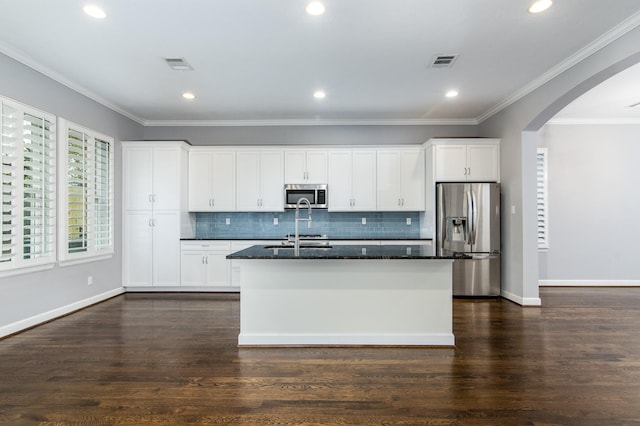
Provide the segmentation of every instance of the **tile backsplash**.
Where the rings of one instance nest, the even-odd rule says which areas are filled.
[[[312,226],[309,230],[306,222],[300,222],[300,234],[325,234],[332,238],[400,238],[420,238],[420,212],[331,212],[315,208],[312,212]],[[287,210],[283,212],[262,212],[196,213],[196,238],[215,238],[219,239],[230,238],[282,238],[286,235],[294,233],[295,210]],[[300,210],[300,217],[307,218],[307,210]],[[364,217],[367,224],[362,224]],[[279,223],[274,225],[274,219]],[[412,223],[407,225],[407,219]]]

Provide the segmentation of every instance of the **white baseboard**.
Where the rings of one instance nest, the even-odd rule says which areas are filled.
[[[219,292],[231,292],[240,293],[240,287],[236,286],[160,286],[156,287],[146,286],[142,287],[128,286],[123,288],[127,292],[147,292],[151,293],[156,292],[210,292],[214,293]]]
[[[543,305],[539,297],[535,298],[526,298],[504,290],[501,290],[501,297],[505,298],[509,300],[522,306],[529,306],[534,307]]]
[[[626,287],[640,287],[640,280],[539,280],[539,286],[554,287]]]
[[[455,346],[455,339],[453,333],[407,334],[296,334],[260,334],[240,333],[238,340],[238,346],[358,346],[362,345],[385,346]]]
[[[113,297],[124,293],[125,289],[121,287],[109,291],[71,304],[22,320],[0,327],[0,338],[10,335],[35,326],[68,314],[91,305],[95,304]]]

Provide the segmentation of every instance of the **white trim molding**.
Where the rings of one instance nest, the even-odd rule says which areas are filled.
[[[504,290],[502,290],[500,296],[511,301],[524,307],[539,307],[543,305],[539,297],[531,298],[526,298]]]
[[[0,338],[5,337],[61,317],[92,305],[122,294],[125,292],[125,288],[120,287],[101,294],[97,295],[40,314],[0,327]]]
[[[539,286],[544,287],[640,287],[640,280],[539,280]]]

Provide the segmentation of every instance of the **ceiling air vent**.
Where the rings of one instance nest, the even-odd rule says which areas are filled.
[[[437,55],[433,60],[431,64],[431,68],[446,68],[451,67],[453,63],[456,60],[457,56],[452,54],[450,55]]]
[[[164,58],[165,62],[171,67],[171,69],[178,71],[192,71],[193,67],[183,58]]]

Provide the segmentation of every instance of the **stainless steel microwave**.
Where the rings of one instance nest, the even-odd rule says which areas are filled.
[[[302,198],[306,198],[310,203],[312,208],[328,208],[328,185],[324,184],[286,184],[284,187],[284,197],[285,203],[284,208],[295,208],[298,201]],[[306,207],[305,203],[302,207]]]

